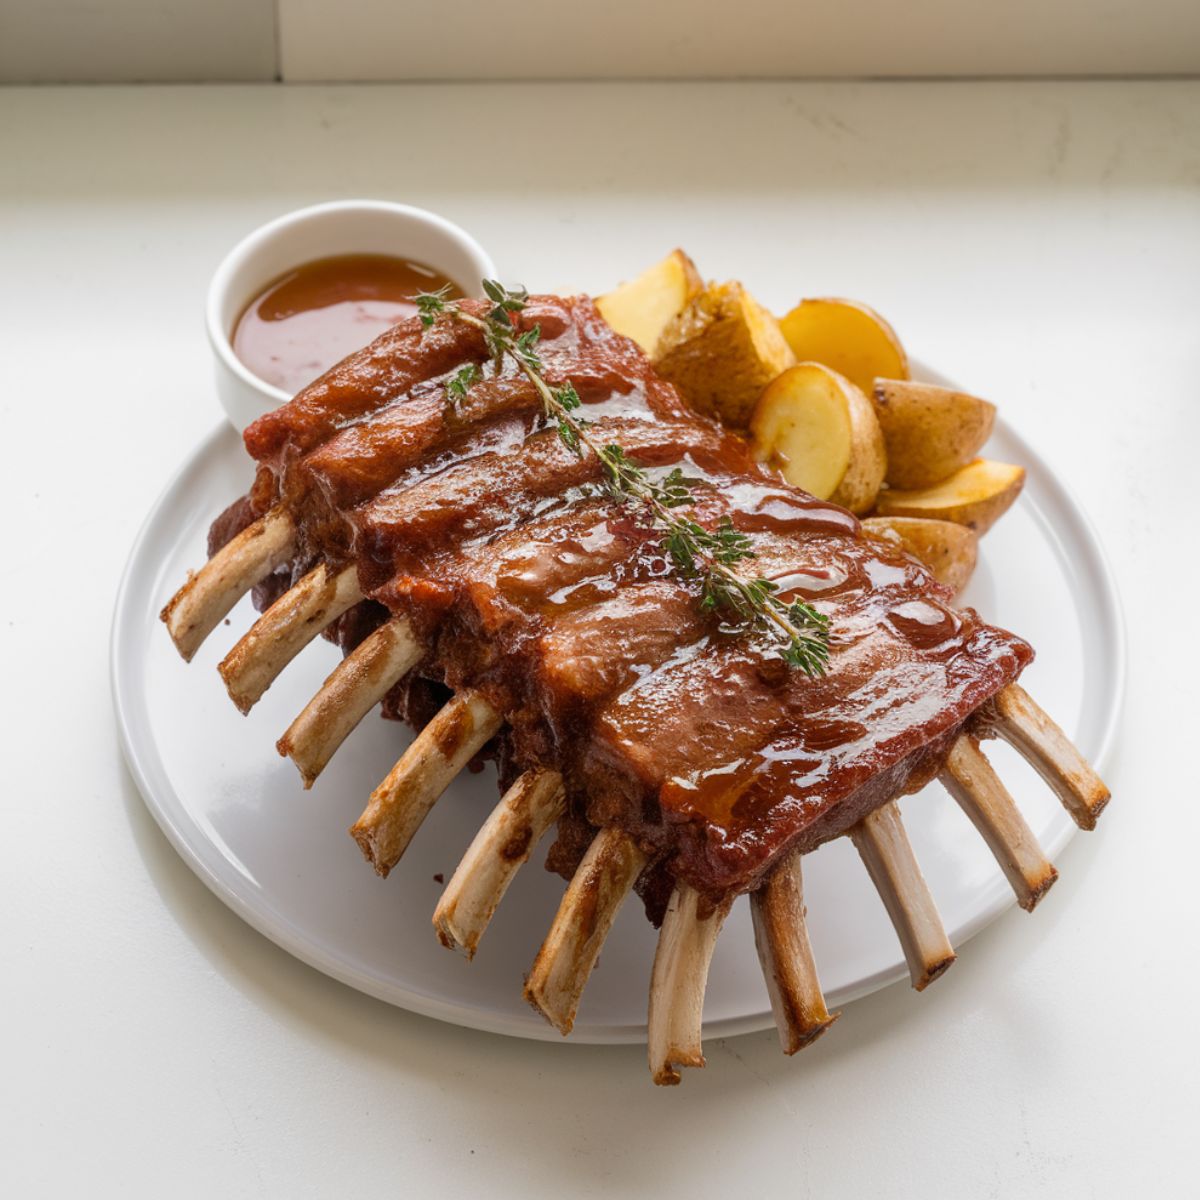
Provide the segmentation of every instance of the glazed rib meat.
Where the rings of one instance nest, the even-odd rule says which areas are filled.
[[[217,665],[232,700],[245,714],[318,632],[338,642],[347,653],[276,743],[311,787],[359,721],[376,705],[420,730],[370,796],[350,832],[380,875],[394,868],[453,777],[480,755],[496,757],[503,793],[462,856],[432,915],[438,939],[472,957],[515,874],[547,831],[558,827],[546,864],[570,880],[524,984],[524,997],[564,1035],[573,1029],[584,987],[624,899],[635,888],[660,929],[651,975],[646,1046],[655,1083],[679,1083],[679,1068],[702,1066],[703,990],[718,933],[736,895],[749,891],[755,943],[783,1050],[793,1054],[832,1025],[805,923],[802,855],[835,836],[849,835],[893,924],[915,989],[925,989],[956,957],[893,801],[936,776],[981,834],[1025,910],[1036,906],[1058,876],[979,743],[1001,736],[1044,777],[1080,827],[1093,828],[1110,792],[1056,724],[1015,681],[1033,656],[1026,642],[952,606],[949,593],[895,543],[868,536],[853,515],[790,486],[751,459],[744,441],[688,409],[635,345],[609,328],[588,298],[519,297],[487,284],[517,329],[499,326],[490,306],[469,300],[438,318],[399,325],[245,432],[258,467],[252,489],[211,525],[208,562],[176,591],[160,614],[180,654],[189,661],[248,589],[263,612]],[[786,662],[770,629],[705,599],[703,578],[680,566],[679,526],[671,549],[640,488],[610,488],[600,458],[616,463],[619,449],[687,518],[751,557],[744,577],[827,621],[828,661],[814,677]],[[567,382],[581,401],[565,426],[542,409]],[[526,347],[537,330],[537,369]]]
[[[348,650],[390,613],[406,616],[423,645],[420,680],[484,695],[507,722],[494,747],[508,771],[551,766],[563,775],[567,799],[557,864],[568,872],[592,828],[617,826],[631,835],[660,871],[717,901],[755,887],[784,855],[841,835],[869,812],[932,778],[969,717],[1018,676],[1033,654],[1026,642],[950,605],[949,596],[918,563],[890,545],[866,536],[853,516],[791,487],[751,460],[741,440],[688,410],[633,343],[611,331],[587,298],[536,297],[518,317],[521,328],[541,327],[539,350],[550,382],[572,381],[597,439],[616,442],[653,474],[682,468],[699,499],[693,516],[708,527],[725,517],[754,540],[754,570],[828,615],[832,637],[828,673],[816,679],[785,666],[769,639],[724,627],[720,613],[700,609],[698,584],[669,568],[658,531],[636,510],[606,492],[595,457],[575,455],[545,423],[536,391],[510,368],[492,371],[480,332],[452,321],[402,324],[248,429],[245,443],[260,466],[251,495],[213,527],[215,545],[282,502],[299,529],[295,553],[263,600],[319,562],[355,566],[365,599],[335,626]],[[446,385],[469,362],[482,367],[482,380],[455,402]]]

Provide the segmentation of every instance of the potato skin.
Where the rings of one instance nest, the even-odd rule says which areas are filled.
[[[852,446],[849,465],[841,482],[831,497],[831,501],[859,515],[869,512],[874,506],[887,470],[887,452],[884,438],[871,403],[859,388],[849,381],[839,376],[845,386],[850,417]]]
[[[863,522],[864,531],[899,542],[905,550],[927,566],[938,581],[950,587],[956,592],[961,591],[969,581],[977,564],[978,550],[978,535],[967,526],[947,521],[912,517],[868,517]]]
[[[887,482],[893,487],[912,490],[931,487],[945,480],[970,462],[986,442],[992,431],[996,409],[991,403],[967,394],[934,385],[878,378],[874,384],[873,403],[887,447],[888,465]]]
[[[654,359],[659,374],[676,386],[687,403],[698,412],[715,417],[736,429],[746,430],[751,413],[765,386],[796,362],[773,316],[749,295],[739,282],[719,285],[709,285],[663,332]]]
[[[879,493],[876,509],[879,516],[909,516],[946,520],[967,526],[981,536],[1011,507],[1022,489],[1025,477],[1025,470],[1018,466],[978,458],[942,482],[928,489],[908,490],[888,488]]]

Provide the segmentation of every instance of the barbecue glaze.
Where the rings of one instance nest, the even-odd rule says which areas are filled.
[[[249,500],[222,521],[220,541],[282,499],[299,517],[301,552],[274,585],[280,590],[320,559],[356,560],[368,600],[339,621],[335,634],[349,650],[391,611],[406,614],[430,648],[425,664],[390,697],[390,711],[420,722],[427,703],[451,689],[478,688],[507,717],[495,747],[504,775],[535,765],[555,766],[565,778],[569,804],[550,863],[569,873],[594,826],[617,824],[631,833],[654,859],[642,891],[658,896],[662,877],[682,878],[714,900],[754,887],[781,855],[838,836],[872,809],[928,781],[969,715],[1018,675],[1033,655],[1026,642],[950,606],[948,592],[896,546],[865,536],[853,515],[801,492],[751,460],[743,441],[690,411],[632,343],[612,332],[587,298],[534,297],[519,318],[521,328],[541,327],[539,350],[549,382],[573,381],[597,438],[619,442],[642,466],[664,473],[677,465],[694,481],[696,519],[709,526],[724,516],[755,539],[754,568],[831,618],[830,669],[815,680],[785,667],[769,639],[739,632],[699,606],[698,586],[669,567],[657,532],[637,511],[606,494],[594,458],[578,458],[546,425],[537,395],[522,375],[488,366],[463,402],[451,403],[445,384],[462,363],[487,361],[481,332],[447,318],[424,330],[415,319],[396,326],[246,430],[246,445],[261,466]]]

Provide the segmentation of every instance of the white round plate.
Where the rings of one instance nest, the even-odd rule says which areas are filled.
[[[353,987],[413,1011],[478,1029],[541,1039],[560,1038],[522,999],[522,981],[563,893],[562,881],[542,870],[541,853],[517,876],[473,963],[440,947],[430,924],[442,877],[448,877],[498,795],[492,770],[456,780],[421,829],[403,861],[387,881],[376,878],[345,831],[411,738],[403,726],[368,716],[311,791],[304,792],[293,765],[276,754],[273,743],[333,667],[338,651],[320,639],[291,665],[248,717],[241,717],[226,696],[214,666],[256,615],[245,599],[187,666],[173,648],[157,614],[189,570],[202,564],[207,524],[250,484],[251,469],[236,434],[224,423],[192,455],[154,507],[135,543],[115,607],[111,662],[115,709],[124,752],[147,806],[182,857],[220,898],[259,931],[302,960]],[[1026,465],[1028,481],[1016,506],[987,537],[976,574],[962,599],[994,622],[1018,632],[1040,650],[1023,681],[1093,762],[1102,765],[1113,740],[1124,685],[1124,637],[1115,585],[1089,521],[1039,456],[1001,421],[988,448],[991,457]],[[828,1001],[838,1006],[899,979],[907,973],[896,938],[852,846],[843,838],[805,858],[805,887],[811,937]],[[911,838],[953,943],[960,945],[1014,902],[987,848],[954,802],[936,784],[901,804]],[[645,1039],[647,987],[656,935],[633,898],[621,913],[584,997],[573,1038],[588,1043],[640,1042]],[[714,959],[705,1004],[705,1034],[719,1036],[767,1028],[772,1022],[743,897],[725,925]],[[992,742],[989,752],[1049,855],[1060,852],[1075,828],[1034,773],[1005,747]]]

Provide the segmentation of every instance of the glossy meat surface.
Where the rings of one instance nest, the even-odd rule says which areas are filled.
[[[699,498],[693,516],[709,526],[724,516],[753,538],[757,557],[745,565],[830,616],[832,635],[829,671],[816,680],[783,665],[769,636],[730,629],[699,606],[699,585],[670,567],[646,514],[606,493],[594,459],[574,455],[545,424],[536,394],[523,377],[483,365],[483,381],[452,404],[445,383],[463,363],[485,361],[479,334],[446,318],[427,331],[415,321],[396,328],[247,430],[246,445],[261,464],[249,512],[283,500],[298,516],[303,561],[354,559],[369,596],[411,620],[430,648],[421,675],[457,688],[480,687],[509,721],[503,750],[515,768],[554,764],[566,777],[573,821],[621,825],[639,839],[663,868],[713,896],[750,888],[787,849],[813,847],[936,771],[949,740],[975,709],[1018,675],[1033,653],[1023,641],[953,607],[925,569],[890,545],[865,536],[852,515],[807,496],[751,461],[741,440],[688,411],[632,343],[609,330],[587,298],[535,297],[520,321],[543,330],[539,350],[551,380],[574,382],[593,430],[655,473],[682,466]]]

